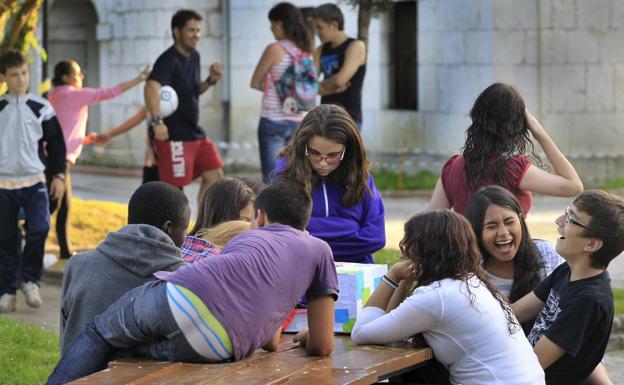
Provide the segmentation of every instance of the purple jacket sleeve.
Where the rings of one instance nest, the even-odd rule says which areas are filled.
[[[362,204],[362,217],[357,221],[348,218],[332,217],[312,217],[307,227],[309,232],[315,236],[324,240],[330,245],[336,261],[344,261],[363,262],[370,259],[371,254],[383,248],[386,242],[385,231],[384,206],[382,199],[374,184],[373,178],[369,176],[369,184],[372,194],[366,193]]]

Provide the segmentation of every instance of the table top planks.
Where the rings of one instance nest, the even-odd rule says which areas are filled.
[[[231,384],[254,385],[279,384],[313,384],[356,385],[371,384],[422,364],[433,356],[429,347],[416,346],[406,342],[384,346],[363,345],[359,346],[354,344],[348,335],[337,335],[335,339],[335,349],[331,357],[312,357],[307,355],[304,349],[291,342],[293,335],[283,335],[277,352],[258,351],[248,358],[237,362],[218,364],[189,364],[177,362],[142,361],[129,359],[111,362],[107,369],[75,381],[71,384],[130,384],[134,385],[187,384]]]

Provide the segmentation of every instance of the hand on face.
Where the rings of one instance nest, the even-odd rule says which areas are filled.
[[[409,280],[413,281],[413,280],[417,279],[420,274],[420,270],[411,260],[407,259],[403,259],[392,266],[388,272],[388,276],[396,281]]]

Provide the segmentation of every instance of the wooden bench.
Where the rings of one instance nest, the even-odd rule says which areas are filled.
[[[70,384],[131,384],[135,385],[146,384],[154,385],[165,384],[231,384],[254,385],[279,384],[348,384],[352,385],[371,384],[397,375],[421,365],[433,356],[430,348],[413,345],[407,342],[385,346],[356,346],[347,335],[336,336],[334,353],[329,357],[311,357],[306,355],[305,350],[292,343],[292,335],[283,335],[278,351],[274,353],[259,351],[247,359],[237,362],[221,364],[190,364],[175,362],[144,361],[128,360],[111,362],[107,369],[75,381]]]

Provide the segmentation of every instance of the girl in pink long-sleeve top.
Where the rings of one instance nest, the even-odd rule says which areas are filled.
[[[83,88],[83,82],[84,76],[78,63],[73,60],[67,60],[57,63],[54,70],[53,87],[49,95],[49,100],[55,111],[63,132],[67,150],[67,167],[65,195],[58,201],[50,199],[50,212],[53,213],[59,207],[56,223],[56,229],[57,237],[60,248],[60,257],[65,259],[71,257],[67,236],[68,223],[71,195],[71,184],[69,174],[70,166],[75,163],[81,152],[84,143],[91,143],[95,137],[86,135],[86,127],[88,115],[88,106],[114,97],[142,82],[147,78],[149,71],[147,66],[137,77],[108,88]]]

